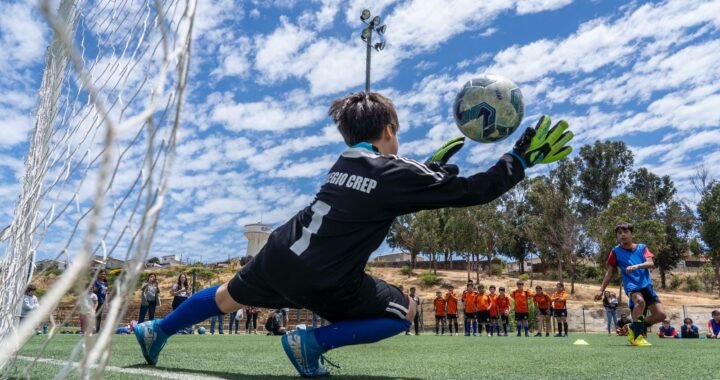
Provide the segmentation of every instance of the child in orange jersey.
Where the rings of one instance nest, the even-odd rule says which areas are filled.
[[[448,329],[451,336],[453,333],[453,325],[454,327],[456,337],[459,333],[458,318],[458,294],[454,291],[454,287],[450,284],[449,289],[444,298],[446,303],[447,311],[447,317]]]
[[[447,303],[443,297],[441,291],[436,291],[436,297],[433,302],[434,309],[435,313],[435,332],[437,336],[440,332],[440,325],[442,328],[442,335],[444,335],[446,326],[446,307]]]
[[[471,331],[473,336],[477,335],[477,323],[476,316],[477,308],[476,310],[475,300],[477,295],[474,286],[471,280],[467,284],[466,290],[462,293],[461,297],[464,307],[464,317],[465,336],[470,336]]]
[[[537,334],[534,336],[542,336],[542,331],[544,326],[546,336],[549,336],[550,330],[551,318],[549,308],[550,310],[551,297],[548,293],[544,292],[541,286],[537,285],[535,289],[536,289],[535,295],[533,296],[533,300],[538,310],[537,319]]]
[[[498,296],[495,285],[489,285],[489,292],[488,296],[490,299],[490,308],[489,312],[490,316],[490,328],[489,332],[492,337],[496,330],[499,337],[499,331],[498,318],[499,314],[497,308],[496,299],[497,301]]]
[[[529,338],[529,324],[528,320],[529,316],[529,301],[533,296],[532,292],[524,289],[524,282],[520,280],[516,282],[517,288],[510,293],[510,297],[514,300],[514,313],[517,325],[517,337],[521,336],[521,330],[524,330],[525,336]]]
[[[477,313],[478,327],[478,332],[481,337],[483,330],[483,325],[485,326],[487,331],[487,335],[490,336],[491,327],[490,322],[490,316],[491,300],[488,294],[485,293],[485,288],[482,284],[478,286],[478,291],[475,302],[476,306]]]
[[[510,297],[506,296],[504,287],[499,287],[499,294],[495,302],[497,312],[499,316],[502,321],[504,336],[508,336],[509,318],[511,304]],[[497,335],[500,336],[500,328],[501,327],[497,326]]]
[[[556,292],[551,296],[553,301],[554,316],[557,322],[558,332],[554,337],[559,337],[568,336],[567,309],[566,303],[568,298],[566,293],[564,289],[564,284],[558,282]],[[563,327],[565,332],[563,336]]]

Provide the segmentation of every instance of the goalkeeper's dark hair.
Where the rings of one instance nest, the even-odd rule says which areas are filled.
[[[379,93],[371,92],[358,92],[334,101],[330,107],[328,114],[336,124],[346,144],[352,146],[361,142],[375,140],[381,137],[386,126],[390,124],[395,133],[398,129],[398,118],[392,101]]]

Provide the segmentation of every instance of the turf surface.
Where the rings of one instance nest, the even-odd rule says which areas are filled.
[[[567,338],[543,337],[492,337],[436,336],[432,335],[410,336],[401,335],[376,344],[343,348],[329,352],[328,357],[343,368],[332,370],[336,378],[365,379],[616,379],[622,378],[645,379],[719,379],[720,375],[717,364],[720,341],[710,340],[661,340],[653,337],[649,339],[655,346],[646,348],[630,347],[626,338],[594,334],[574,334]],[[210,376],[228,379],[246,378],[255,379],[299,378],[282,351],[278,337],[225,335],[221,336],[174,336],[166,346],[156,367],[146,366],[133,336],[116,336],[113,342],[110,365],[115,367],[167,371],[188,377],[197,376]],[[16,378],[51,379],[60,370],[60,366],[51,364],[38,364],[27,372],[23,370],[28,361],[18,361],[11,376]],[[74,336],[57,336],[42,353],[43,358],[66,359],[78,338]],[[20,355],[34,356],[45,341],[43,337],[34,337]],[[123,373],[116,370],[105,372],[105,379],[134,379],[155,377]],[[580,346],[571,344],[578,339],[584,339],[590,345]]]

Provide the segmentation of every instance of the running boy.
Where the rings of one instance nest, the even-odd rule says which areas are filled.
[[[603,280],[600,291],[595,297],[596,302],[601,299],[607,287],[618,267],[621,271],[624,289],[630,299],[629,306],[631,310],[632,322],[628,331],[628,339],[633,346],[652,346],[641,336],[647,327],[662,321],[666,318],[666,314],[659,299],[652,286],[649,269],[654,267],[653,255],[644,244],[633,244],[633,227],[628,223],[620,223],[615,228],[616,239],[620,243],[610,251],[607,261],[608,268]],[[648,309],[651,314],[647,319],[644,315]]]
[[[383,242],[395,217],[425,209],[478,205],[496,199],[524,178],[525,167],[561,160],[572,150],[564,145],[573,137],[564,121],[549,129],[549,117],[543,117],[536,127],[528,129],[512,150],[487,171],[467,177],[458,176],[457,166],[447,166],[447,160],[463,146],[464,138],[452,139],[433,155],[428,165],[398,156],[398,117],[391,101],[378,93],[359,92],[333,102],[328,112],[349,147],[340,155],[311,204],[273,231],[262,250],[227,283],[198,292],[163,319],[137,325],[135,333],[146,361],[154,366],[168,338],[182,328],[204,320],[213,315],[237,311],[243,304],[271,308],[289,307],[309,309],[332,323],[326,327],[291,331],[280,339],[286,354],[300,375],[307,377],[327,376],[329,372],[320,364],[322,355],[333,348],[376,342],[405,331],[415,316],[417,305],[397,288],[365,273],[364,269],[369,257]]]

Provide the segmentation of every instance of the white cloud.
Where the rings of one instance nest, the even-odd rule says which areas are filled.
[[[288,94],[288,98],[266,98],[261,101],[245,103],[223,103],[213,107],[211,119],[215,122],[220,123],[226,128],[233,131],[247,130],[266,131],[284,131],[289,129],[306,127],[325,118],[326,107],[313,106],[306,101],[302,93]]]
[[[298,76],[307,71],[305,67],[296,63],[297,58],[296,55],[302,48],[310,43],[315,36],[315,32],[300,27],[293,24],[287,18],[281,17],[281,26],[268,36],[264,37],[257,37],[256,44],[257,53],[255,57],[255,68],[263,74],[263,78],[271,82],[286,79],[290,76]]]
[[[519,14],[538,13],[536,12],[547,11],[557,9],[565,6],[571,3],[574,0],[517,0],[517,13]]]

